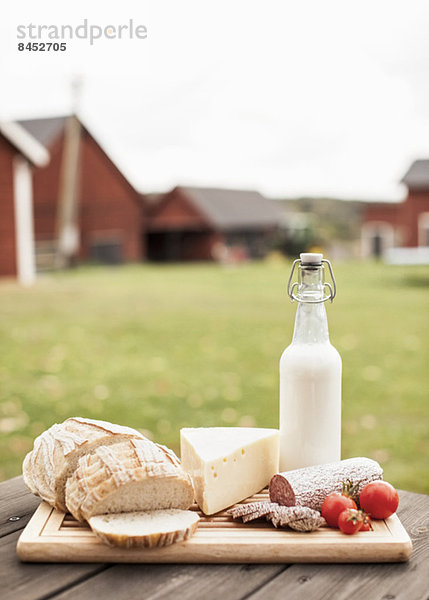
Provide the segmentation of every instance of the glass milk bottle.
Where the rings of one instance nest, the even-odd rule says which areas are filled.
[[[321,254],[303,253],[298,260],[294,261],[288,284],[288,293],[291,299],[298,302],[292,343],[283,352],[280,362],[280,472],[308,466],[340,460],[341,444],[341,381],[342,363],[340,355],[330,342],[326,312],[324,302],[328,300],[332,301],[336,293],[336,287],[331,265]],[[332,286],[324,280],[324,265],[328,266],[332,281]],[[291,284],[296,266],[298,270],[298,282]]]

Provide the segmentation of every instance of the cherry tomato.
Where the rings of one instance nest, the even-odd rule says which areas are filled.
[[[360,511],[362,512],[363,520],[362,525],[360,531],[370,531],[371,529],[371,520],[368,514],[367,515],[364,511]]]
[[[339,515],[346,509],[356,509],[357,506],[353,499],[339,492],[334,492],[326,497],[321,508],[321,513],[329,526],[337,528]]]
[[[396,512],[399,502],[398,494],[392,485],[385,481],[373,481],[365,486],[360,494],[359,501],[361,508],[374,519],[384,519]]]
[[[338,526],[343,533],[350,535],[357,533],[361,528],[363,524],[363,517],[361,511],[354,509],[349,508],[341,512],[338,518]]]

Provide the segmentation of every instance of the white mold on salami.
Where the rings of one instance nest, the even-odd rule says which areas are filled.
[[[279,505],[276,503],[265,501],[260,502],[253,502],[242,505],[237,506],[234,508],[229,510],[228,513],[234,518],[242,518],[244,522],[258,518],[264,517],[268,515],[274,511]],[[246,517],[250,516],[250,518]]]
[[[327,524],[323,517],[319,515],[318,517],[300,519],[289,523],[288,526],[293,529],[300,532],[309,532],[314,531]]]
[[[318,528],[317,524],[321,517],[319,512],[304,506],[293,506],[289,507],[283,506],[278,506],[271,517],[271,521],[275,527],[283,527],[290,526],[290,528],[294,522],[304,520],[312,521],[317,525],[312,528],[316,529]],[[324,519],[322,519],[322,524],[324,524]]]
[[[278,503],[266,502],[255,502],[238,506],[227,512],[234,518],[242,518],[243,524],[265,516],[267,520],[272,522],[275,527],[289,527],[297,531],[313,531],[326,524],[319,512],[304,506],[291,506],[293,507],[280,506]]]
[[[256,511],[256,512],[245,515],[242,516],[242,520],[244,524],[245,523],[261,518],[265,516],[265,514],[260,514],[260,513]]]
[[[372,481],[382,479],[383,471],[381,467],[376,461],[363,457],[358,457],[336,462],[313,466],[277,474],[272,477],[269,488],[271,501],[286,506],[306,506],[320,512],[323,501],[330,493],[342,491],[342,483],[348,480],[357,485],[355,497],[357,498],[365,485]]]

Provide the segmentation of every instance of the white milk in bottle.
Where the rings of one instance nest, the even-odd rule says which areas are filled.
[[[332,301],[337,291],[330,262],[324,259],[322,254],[306,253],[300,255],[301,259],[294,262],[288,286],[288,292],[292,300],[296,300],[298,304],[292,343],[283,352],[280,362],[280,471],[286,471],[298,468],[340,460],[341,446],[341,381],[342,363],[340,355],[330,342],[326,312],[324,302],[328,299]],[[324,264],[328,265],[332,280],[332,286],[324,281]],[[295,267],[298,267],[298,282],[291,285]]]

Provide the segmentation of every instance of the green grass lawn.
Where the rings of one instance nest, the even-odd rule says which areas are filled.
[[[289,272],[289,262],[272,262],[224,268],[217,265],[85,267],[70,272],[44,275],[33,289],[26,290],[7,282],[0,283],[0,480],[19,474],[23,457],[32,446],[33,438],[53,423],[74,415],[100,418],[140,428],[151,437],[178,450],[179,430],[182,426],[243,425],[278,427],[278,360],[284,348],[290,343],[296,308],[286,297],[285,288]],[[429,494],[429,267],[402,268],[362,262],[334,264],[338,288],[337,300],[327,307],[332,341],[343,357],[343,457],[361,455],[376,458],[385,469],[385,477],[398,487]]]

